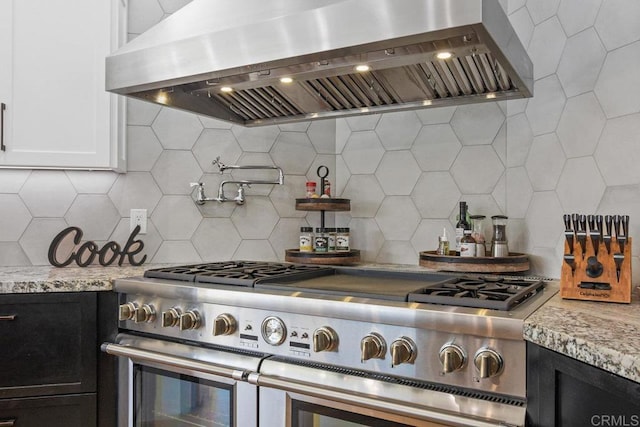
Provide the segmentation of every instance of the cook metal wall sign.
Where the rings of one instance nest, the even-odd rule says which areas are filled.
[[[83,236],[83,232],[80,228],[71,226],[65,229],[58,234],[53,240],[49,248],[48,257],[50,264],[57,267],[64,267],[74,262],[81,267],[85,267],[92,264],[97,259],[100,265],[107,266],[116,262],[121,267],[126,259],[130,265],[138,266],[144,263],[147,257],[146,254],[136,261],[135,257],[143,250],[144,244],[141,240],[135,239],[140,230],[140,226],[135,226],[123,248],[116,241],[111,241],[104,244],[101,249],[94,241],[86,241],[80,245]],[[73,249],[69,251],[70,245],[73,245]]]

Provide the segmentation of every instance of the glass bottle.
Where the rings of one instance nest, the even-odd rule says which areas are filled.
[[[460,249],[460,257],[475,257],[476,251],[476,243],[471,235],[472,231],[470,230],[464,230],[464,234],[461,240]]]
[[[486,241],[483,230],[483,222],[486,217],[485,215],[471,215],[472,225],[472,236],[476,242],[476,257],[482,257],[486,256]]]
[[[436,252],[439,255],[443,255],[448,256],[449,254],[449,241],[446,232],[446,228],[443,228],[443,232],[442,236],[439,236],[438,241],[438,248]]]
[[[456,224],[455,235],[455,251],[456,255],[461,256],[460,245],[461,241],[464,235],[464,230],[471,230],[470,224],[467,220],[467,205],[465,201],[461,201],[459,206],[460,206],[459,218]]]

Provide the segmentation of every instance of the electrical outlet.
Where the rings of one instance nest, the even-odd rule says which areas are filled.
[[[140,226],[140,230],[139,234],[146,234],[147,230],[147,209],[130,209],[130,233],[138,225]]]

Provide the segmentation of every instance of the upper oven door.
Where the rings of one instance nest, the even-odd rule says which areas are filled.
[[[368,375],[363,372],[349,372],[344,369],[326,370],[311,363],[293,364],[282,360],[264,359],[259,374],[249,375],[249,382],[259,385],[260,425],[291,427],[303,427],[410,426],[469,426],[484,427],[525,426],[526,406],[521,402],[513,402],[506,398],[494,397],[490,399],[474,392],[444,393],[431,389],[425,384],[415,384],[410,380],[394,379],[385,375]]]
[[[105,352],[119,357],[118,423],[119,427],[166,426],[238,427],[257,426],[257,388],[244,380],[250,371],[256,373],[261,357],[216,350],[121,334],[114,343],[106,343],[101,347]]]

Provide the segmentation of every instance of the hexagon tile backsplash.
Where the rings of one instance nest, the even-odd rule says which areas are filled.
[[[122,241],[128,234],[129,209],[146,208],[149,216],[148,233],[143,238],[150,262],[184,262],[244,258],[283,260],[285,248],[296,247],[300,225],[319,226],[319,213],[295,211],[294,198],[303,196],[305,180],[317,180],[317,166],[328,165],[333,195],[351,199],[352,209],[347,213],[327,214],[327,223],[352,228],[352,246],[361,249],[365,261],[417,264],[419,251],[434,249],[443,227],[452,235],[459,200],[467,201],[473,214],[508,214],[509,249],[530,254],[533,274],[559,277],[563,248],[563,213],[630,214],[632,236],[640,239],[640,83],[637,77],[640,67],[640,9],[637,0],[505,0],[501,2],[534,63],[535,81],[533,99],[442,108],[258,128],[242,128],[218,121],[133,100],[128,101],[128,173],[120,175],[108,172],[0,170],[0,266],[46,264],[46,250],[53,236],[68,224],[84,227],[87,239]],[[208,193],[214,193],[223,178],[210,163],[218,155],[227,164],[276,164],[285,170],[285,185],[247,188],[246,205],[211,203],[195,206],[188,182],[204,181]],[[130,0],[129,26],[132,38],[189,1]],[[634,283],[639,281],[638,257],[640,246],[634,243]],[[261,171],[252,178],[270,179],[269,171]],[[489,238],[490,221],[486,219],[485,230]]]

